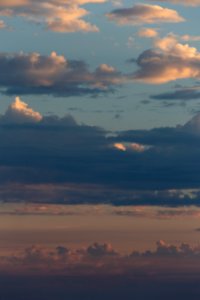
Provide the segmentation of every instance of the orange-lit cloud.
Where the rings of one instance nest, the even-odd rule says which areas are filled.
[[[139,30],[137,34],[138,34],[139,37],[150,38],[154,38],[158,36],[158,32],[154,29],[150,28],[143,28]]]
[[[121,151],[129,151],[140,152],[144,152],[144,151],[149,149],[150,147],[151,146],[144,145],[137,143],[115,143],[114,145],[114,149],[115,148]]]
[[[35,111],[31,108],[24,102],[18,97],[16,97],[14,102],[9,106],[2,119],[3,122],[10,123],[26,123],[38,122],[42,120],[42,115],[38,112]]]
[[[174,81],[179,79],[194,78],[198,79],[200,76],[200,70],[199,66],[200,60],[200,54],[196,48],[192,47],[187,44],[181,44],[174,35],[170,35],[164,38],[160,38],[155,41],[155,48],[145,51],[141,54],[137,60],[137,63],[140,68],[133,77],[135,80],[151,84],[161,84],[166,83],[170,81]]]

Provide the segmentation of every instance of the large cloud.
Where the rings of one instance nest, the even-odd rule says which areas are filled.
[[[143,4],[137,4],[130,8],[120,8],[112,11],[111,13],[107,14],[107,16],[110,20],[114,21],[120,25],[132,25],[157,23],[168,23],[170,22],[175,23],[184,21],[184,19],[174,10],[155,5]]]
[[[4,88],[4,92],[8,94],[51,94],[59,96],[67,96],[91,94],[97,94],[101,92],[104,92],[114,85],[120,84],[123,80],[123,76],[114,68],[106,64],[103,64],[97,67],[95,71],[91,72],[86,64],[82,61],[75,61],[66,59],[63,55],[58,55],[53,51],[50,56],[41,55],[37,53],[27,54],[22,53],[16,54],[0,53],[0,67],[1,71],[0,78],[0,86]]]
[[[110,203],[118,205],[131,204],[162,204],[169,205],[192,204],[199,204],[200,195],[199,174],[200,118],[198,114],[184,125],[168,128],[157,128],[150,130],[131,130],[117,133],[111,135],[101,128],[78,124],[70,115],[60,118],[53,116],[44,117],[29,107],[21,100],[17,99],[0,118],[0,183],[1,187],[0,198],[5,201],[26,201],[54,203]]]
[[[98,31],[97,27],[82,19],[90,13],[85,9],[80,6],[90,3],[102,3],[107,0],[86,0],[82,1],[76,0],[71,1],[55,0],[46,1],[44,0],[40,1],[36,0],[12,0],[8,1],[2,0],[0,3],[0,15],[8,17],[17,16],[40,23],[44,23],[46,27],[50,30],[59,32],[90,31]]]

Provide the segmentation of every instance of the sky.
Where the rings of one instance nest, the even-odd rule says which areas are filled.
[[[200,67],[199,0],[148,0],[144,1],[110,0],[0,0],[0,192],[0,299],[13,300],[59,300],[162,299],[199,299],[200,263],[200,223]]]

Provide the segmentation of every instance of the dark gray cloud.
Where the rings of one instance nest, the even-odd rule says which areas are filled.
[[[175,91],[163,93],[151,96],[151,99],[160,100],[179,100],[186,101],[195,99],[199,100],[200,98],[200,92],[199,88],[195,87],[190,87],[192,88],[184,88],[175,90]]]
[[[18,98],[0,118],[0,183],[1,187],[0,199],[6,201],[20,201],[28,199],[34,202],[61,203],[111,203],[116,205],[139,204],[162,204],[167,205],[198,204],[200,197],[199,151],[200,147],[200,115],[198,114],[185,124],[174,127],[162,128],[157,128],[150,130],[130,130],[111,134],[100,128],[77,123],[71,115],[60,118],[53,116],[44,117],[30,108]]]

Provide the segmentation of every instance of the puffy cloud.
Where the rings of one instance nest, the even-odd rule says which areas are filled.
[[[32,109],[18,97],[16,97],[15,101],[10,105],[5,113],[5,115],[0,120],[6,123],[16,123],[14,124],[27,123],[38,122],[42,120],[42,115],[38,112],[36,112]]]
[[[36,0],[12,0],[6,1],[2,0],[0,3],[0,15],[5,16],[17,16],[40,23],[44,23],[46,27],[50,30],[60,32],[67,32],[82,31],[86,32],[91,31],[98,31],[97,27],[82,19],[90,13],[80,6],[90,3],[102,3],[107,0],[75,0],[71,1],[55,0],[48,1],[44,0],[40,1]]]
[[[200,78],[200,54],[196,48],[191,47],[187,44],[183,44],[179,43],[174,35],[170,35],[162,39],[157,39],[155,43],[155,49],[146,50],[141,54],[137,60],[137,63],[140,68],[133,76],[133,79],[143,82],[151,84],[162,84],[170,81],[174,81],[178,79],[195,78]]]
[[[130,8],[122,8],[114,10],[106,16],[111,20],[116,22],[117,24],[122,25],[137,25],[142,24],[163,23],[170,22],[175,23],[184,21],[184,18],[183,18],[174,10],[162,7],[157,5],[141,4],[137,4]]]
[[[101,92],[104,92],[114,85],[120,84],[123,80],[123,75],[114,68],[106,64],[103,64],[98,67],[92,72],[89,70],[87,65],[82,61],[67,60],[64,56],[58,55],[53,51],[48,57],[37,53],[27,54],[22,53],[18,54],[12,54],[0,53],[0,67],[2,71],[0,77],[0,86],[4,88],[5,93],[10,94],[51,94],[59,96],[67,96],[91,94],[97,94]]]
[[[139,30],[137,34],[138,34],[139,37],[150,38],[154,38],[158,36],[158,32],[154,29],[150,28],[143,28]]]

